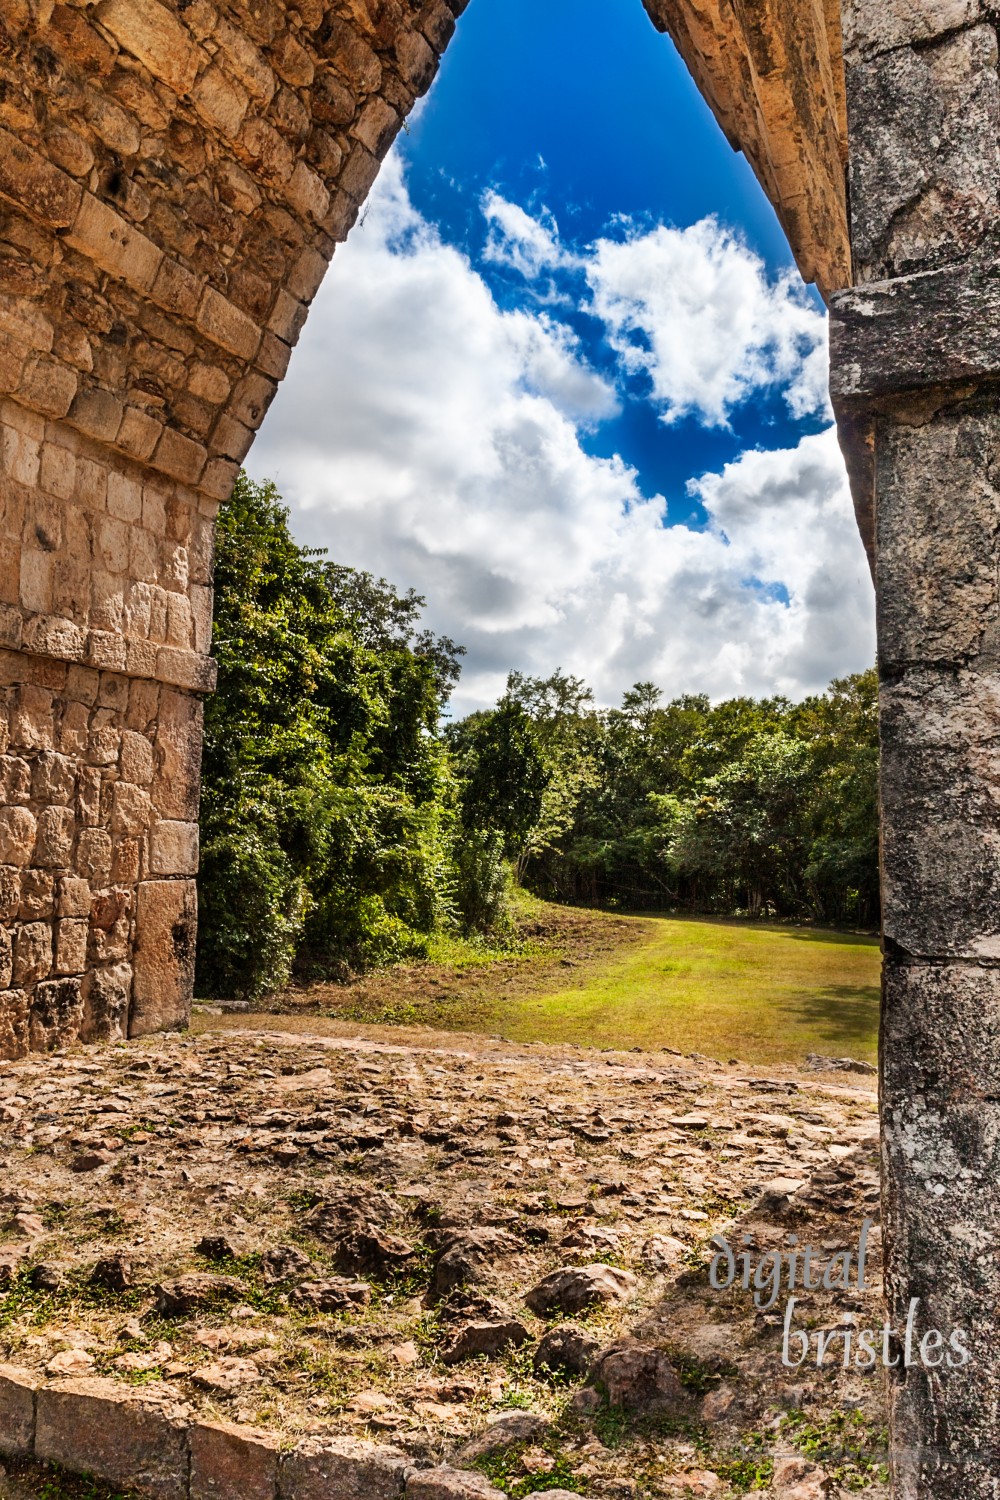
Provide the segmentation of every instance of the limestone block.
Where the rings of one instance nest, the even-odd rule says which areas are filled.
[[[213,66],[200,78],[193,92],[193,101],[198,112],[210,127],[219,131],[226,139],[235,140],[238,136],[249,107],[249,98],[245,90],[233,80],[219,67]]]
[[[122,733],[120,755],[120,772],[124,780],[138,786],[146,786],[152,781],[154,772],[154,760],[151,744],[145,735],[127,729]]]
[[[910,44],[922,44],[944,35],[973,25],[984,18],[985,8],[980,0],[922,0],[918,7],[909,0],[845,0],[843,7],[844,48],[849,58],[889,51]]]
[[[118,781],[113,786],[112,795],[111,828],[113,832],[136,836],[145,832],[152,819],[152,809],[149,794],[145,789],[124,781]]]
[[[41,749],[52,748],[54,744],[53,694],[45,688],[26,683],[19,688],[11,716],[11,744],[28,749]]]
[[[3,801],[9,805],[30,803],[32,794],[32,767],[30,761],[20,756],[2,756],[0,760],[0,793]]]
[[[71,757],[81,757],[86,753],[89,724],[89,712],[86,704],[78,702],[69,702],[65,707],[59,728],[58,743],[60,752]]]
[[[919,955],[960,955],[1000,959],[1000,773],[994,748],[1000,735],[1000,672],[961,672],[942,667],[912,668],[882,685],[881,704],[883,836],[884,857],[883,896],[885,936],[907,952]]]
[[[158,880],[142,882],[138,889],[133,1002],[128,1034],[133,1037],[160,1030],[178,1029],[187,1024],[193,991],[197,911],[196,882],[189,880]]]
[[[275,1434],[223,1422],[197,1423],[188,1434],[191,1459],[190,1500],[274,1500],[277,1481],[279,1441]]]
[[[379,1445],[352,1438],[316,1439],[305,1440],[292,1452],[282,1456],[279,1471],[279,1500],[328,1500],[332,1494],[339,1500],[402,1500],[409,1461],[404,1453],[387,1445]]]
[[[1000,131],[1000,80],[997,75],[997,38],[991,26],[979,26],[921,50],[906,47],[848,67],[847,78],[851,132],[851,196],[855,261],[860,281],[879,280],[942,265],[974,250],[995,225],[998,206],[998,135]]]
[[[947,1341],[954,1330],[963,1329],[972,1360],[948,1370],[946,1380],[913,1379],[913,1369],[889,1368],[890,1399],[900,1431],[928,1432],[947,1422],[949,1459],[992,1455],[996,1432],[991,1403],[980,1400],[982,1392],[1000,1385],[1000,1351],[990,1310],[1000,1295],[1000,1265],[991,1250],[1000,1204],[1000,1182],[996,1170],[996,1143],[1000,1136],[1000,1105],[993,1082],[1000,1060],[1000,970],[965,964],[896,964],[889,955],[885,970],[882,1061],[883,1151],[889,1191],[884,1195],[887,1311],[893,1327],[905,1327],[911,1297],[920,1299],[915,1322],[917,1344],[927,1329],[941,1329]],[[913,1493],[935,1492],[936,1444],[919,1444],[928,1475]],[[988,1493],[991,1477],[978,1475],[968,1493]]]
[[[198,814],[202,728],[202,714],[200,702],[187,694],[166,689],[161,694],[160,716],[155,744],[157,770],[152,787],[152,798],[161,818],[183,821],[196,821]]]
[[[162,820],[153,824],[150,837],[150,869],[152,874],[161,876],[197,874],[199,863],[199,824],[169,820]]]
[[[12,983],[13,947],[11,933],[7,927],[0,927],[0,989],[7,991]]]
[[[134,885],[139,879],[141,871],[142,842],[137,838],[127,838],[119,837],[114,840],[112,863],[112,878],[116,883]]]
[[[37,828],[35,816],[25,807],[9,806],[0,808],[0,860],[3,864],[23,867],[30,862],[34,849]]]
[[[331,15],[324,26],[322,49],[336,72],[353,87],[355,94],[372,94],[378,90],[382,79],[382,67],[376,54],[347,20]]]
[[[56,935],[54,973],[61,975],[78,975],[83,973],[86,968],[89,924],[87,920],[79,918],[61,919],[55,926]]]
[[[45,920],[50,921],[54,914],[54,901],[55,881],[53,875],[48,871],[36,869],[25,869],[21,877],[20,886],[20,902],[17,914],[21,920],[29,922]]]
[[[401,29],[396,41],[395,50],[397,62],[404,80],[418,98],[426,92],[434,78],[438,62],[436,55],[423,35],[415,30]]]
[[[203,56],[187,30],[170,11],[156,0],[144,0],[139,6],[132,0],[103,0],[97,10],[97,18],[116,38],[123,48],[141,61],[157,79],[161,80],[181,96],[189,93],[194,83]]]
[[[58,884],[57,907],[58,914],[61,918],[78,917],[89,917],[91,906],[91,893],[88,881],[74,876],[61,876]]]
[[[48,922],[32,922],[16,928],[13,943],[13,978],[15,986],[24,987],[33,985],[47,977],[52,967],[52,930]]]
[[[53,229],[66,229],[75,219],[81,199],[81,190],[78,184],[42,156],[25,145],[9,131],[0,129],[0,195],[18,204],[33,217]]]
[[[68,1045],[77,1040],[80,1034],[83,1016],[83,1006],[80,977],[52,980],[38,984],[31,999],[29,1023],[31,1050],[36,1051],[49,1051]]]
[[[366,104],[352,130],[352,135],[363,143],[374,155],[381,157],[394,139],[400,128],[400,119],[395,110],[384,100],[376,96]]]
[[[111,516],[130,523],[137,522],[141,514],[142,490],[138,481],[124,474],[109,472],[107,483],[107,500],[108,510]]]
[[[0,920],[7,921],[16,915],[20,900],[21,870],[7,866],[0,866]]]
[[[38,817],[34,856],[35,863],[46,868],[62,868],[72,865],[73,846],[76,829],[75,815],[72,808],[53,806],[42,809]]]
[[[995,567],[981,539],[994,531],[999,499],[991,477],[1000,434],[1000,415],[988,408],[956,415],[945,412],[918,426],[882,418],[876,435],[879,608],[879,656],[884,670],[904,661],[965,661],[983,651],[994,652],[998,613]]]
[[[83,1014],[81,1037],[84,1042],[104,1042],[124,1039],[128,1034],[128,1018],[133,976],[129,963],[120,963],[112,966],[91,968],[84,977],[82,986]]]
[[[0,1059],[16,1060],[27,1056],[29,1049],[29,997],[23,990],[8,990],[0,993]]]
[[[207,461],[207,451],[203,445],[167,427],[163,432],[157,445],[152,461],[157,468],[183,483],[194,484],[198,481]]]
[[[504,1493],[491,1484],[484,1474],[469,1470],[458,1470],[445,1466],[412,1473],[406,1485],[406,1500],[506,1500]]]
[[[204,335],[227,351],[244,359],[252,359],[260,343],[260,330],[252,320],[213,288],[207,287],[197,314],[197,326]]]
[[[80,875],[95,886],[105,885],[110,877],[112,858],[112,838],[104,829],[89,828],[81,831],[78,839],[76,861],[76,867]]]
[[[95,828],[101,822],[101,809],[102,773],[99,767],[82,766],[78,774],[76,807],[81,827]]]
[[[69,661],[82,660],[85,653],[86,633],[72,621],[61,616],[46,614],[24,622],[22,645],[24,649],[33,653]]]
[[[0,1433],[2,1437],[0,1449],[7,1457],[29,1457],[33,1450],[35,1393],[40,1382],[32,1372],[7,1365],[0,1365]],[[0,1057],[4,1056],[0,1042]]]
[[[54,1382],[40,1389],[36,1399],[35,1455],[39,1460],[57,1463],[74,1472],[87,1472],[118,1486],[135,1488],[152,1500],[187,1500],[187,1446],[185,1425],[163,1404],[138,1396],[133,1389],[112,1380],[89,1378]]]
[[[221,17],[216,25],[214,38],[220,48],[219,57],[228,72],[239,81],[260,107],[266,108],[273,98],[277,85],[273,72],[259,50],[244,32]]]
[[[71,802],[75,787],[75,766],[69,757],[50,750],[44,750],[35,760],[32,781],[32,794],[35,800],[51,804],[67,804]]]

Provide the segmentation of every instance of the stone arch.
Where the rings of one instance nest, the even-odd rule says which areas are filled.
[[[212,524],[271,401],[336,244],[344,239],[407,112],[429,86],[468,0],[7,0],[0,26],[0,678],[4,701],[0,841],[0,1056],[65,1041],[181,1026],[188,1016],[193,970],[201,695],[211,690]],[[746,24],[726,2],[696,9],[676,0],[645,0],[654,23],[673,33],[734,144],[743,144],[787,227],[805,274],[829,290],[847,278],[839,25],[831,25],[831,0],[781,0],[766,23]]]
[[[467,0],[4,0],[0,21],[0,1059],[64,1043],[183,1026],[189,1011],[193,971],[201,696],[211,690],[212,523],[273,395],[336,243],[346,235],[404,116],[430,83]],[[1000,984],[1000,823],[996,453],[1000,310],[994,261],[1000,205],[1000,98],[994,4],[979,0],[643,0],[654,23],[671,33],[731,142],[746,152],[783,223],[802,271],[832,303],[833,388],[860,521],[877,573],[882,701],[886,961],[882,1093],[889,1312],[898,1328],[916,1296],[931,1327],[964,1329],[974,1359],[943,1382],[915,1368],[890,1371],[896,1493],[909,1497],[994,1496],[1000,1455],[995,1307],[1000,1299],[996,993]]]

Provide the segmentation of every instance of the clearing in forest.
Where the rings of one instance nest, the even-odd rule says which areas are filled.
[[[518,1041],[652,1050],[664,1047],[762,1065],[801,1064],[811,1052],[874,1062],[877,1053],[880,953],[875,937],[811,927],[680,917],[627,917],[531,900],[521,905],[522,952],[479,952],[464,944],[441,950],[434,959],[399,966],[346,984],[316,984],[293,989],[266,1003],[268,1027],[281,1012],[286,1029],[297,1029],[296,1015],[315,1032],[323,1021],[391,1024],[493,1034]]]

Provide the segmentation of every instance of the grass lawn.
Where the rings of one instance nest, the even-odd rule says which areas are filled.
[[[505,1035],[517,1041],[570,1042],[599,1047],[666,1047],[755,1063],[801,1063],[808,1051],[874,1062],[877,1056],[880,954],[876,939],[804,928],[652,917],[645,920],[647,940],[582,978],[580,982],[509,1000],[499,1021]]]
[[[346,984],[311,984],[271,998],[251,1024],[285,1024],[291,1029],[322,1028],[324,1020],[503,1035],[509,1039],[617,1048],[672,1048],[755,1064],[802,1063],[808,1052],[877,1060],[880,954],[877,939],[823,930],[727,920],[621,916],[539,901],[521,894],[519,915],[526,944],[520,953],[487,952],[459,942],[439,942],[431,958],[379,971]]]

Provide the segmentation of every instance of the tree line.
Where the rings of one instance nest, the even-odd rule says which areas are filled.
[[[614,710],[598,708],[585,682],[558,671],[543,680],[513,672],[497,706],[453,722],[446,713],[460,671],[463,648],[420,627],[423,599],[296,544],[276,487],[243,477],[219,515],[213,650],[219,664],[219,691],[206,703],[200,891],[199,991],[257,997],[279,988],[292,976],[345,978],[351,972],[424,954],[436,934],[456,934],[496,946],[517,941],[510,896],[514,883],[554,899],[633,910],[673,909],[873,926],[878,915],[877,728],[875,672],[849,677],[806,701],[738,698],[714,705],[700,694],[665,701],[653,684],[637,683]]]

